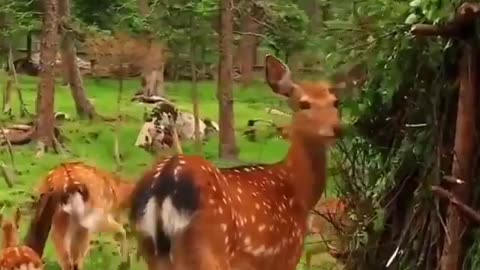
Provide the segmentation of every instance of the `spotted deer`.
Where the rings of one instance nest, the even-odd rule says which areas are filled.
[[[35,215],[31,223],[27,238],[26,243],[41,256],[51,229],[53,241],[62,269],[81,269],[89,248],[92,234],[98,232],[113,232],[120,233],[122,237],[120,252],[126,260],[127,252],[126,233],[120,221],[121,214],[130,204],[130,196],[134,186],[132,183],[122,180],[118,176],[89,165],[79,162],[64,163],[53,169],[41,183],[39,189],[40,197],[38,201]]]
[[[337,198],[327,198],[319,201],[319,202],[314,208],[309,216],[308,223],[308,234],[312,236],[320,236],[320,240],[313,240],[318,244],[313,247],[307,249],[305,253],[305,260],[308,270],[311,266],[311,259],[313,255],[328,251],[331,256],[337,259],[343,259],[348,254],[347,237],[343,237],[338,234],[348,234],[354,225],[353,220],[349,217],[347,205],[345,200]]]
[[[17,209],[13,222],[9,220],[4,220],[0,214],[0,222],[2,230],[2,234],[3,238],[2,243],[2,248],[0,252],[0,269],[9,270],[15,270],[19,269],[30,270],[39,270],[44,269],[42,261],[36,252],[27,246],[20,245],[18,239],[18,232],[20,224],[21,213],[19,209]]]
[[[341,129],[336,96],[331,92],[332,86],[324,82],[296,83],[292,81],[289,68],[274,56],[266,55],[266,79],[273,92],[288,98],[289,107],[293,110],[292,122],[288,130],[288,138],[291,143],[287,156],[279,163],[219,169],[202,157],[179,155],[158,161],[138,182],[132,196],[131,220],[139,242],[140,251],[145,259],[149,269],[202,270],[222,269],[275,270],[294,270],[301,256],[306,231],[308,214],[320,198],[326,185],[327,148],[334,143]]]

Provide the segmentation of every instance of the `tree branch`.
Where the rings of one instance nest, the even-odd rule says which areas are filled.
[[[480,3],[472,3],[466,2],[461,5],[456,11],[456,15],[454,19],[446,25],[440,26],[436,25],[420,24],[413,25],[411,29],[411,33],[416,36],[430,36],[453,37],[462,35],[462,29],[466,26],[472,24],[480,15]]]
[[[441,187],[437,186],[432,186],[431,189],[434,194],[444,199],[447,199],[471,219],[475,221],[476,223],[480,224],[480,213],[469,206],[463,203],[450,192]]]
[[[416,24],[414,25],[413,25],[410,31],[412,35],[419,36],[435,36],[448,37],[457,36],[459,33],[459,28],[451,24],[442,26],[435,25],[421,24]]]
[[[269,43],[272,44],[276,44],[272,41],[266,36],[262,34],[251,32],[245,32],[237,31],[233,31],[234,34],[245,35],[250,35],[262,38],[263,39]]]

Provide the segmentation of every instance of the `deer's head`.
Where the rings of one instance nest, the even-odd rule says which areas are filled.
[[[326,82],[297,83],[292,80],[289,68],[280,60],[271,55],[267,55],[265,60],[266,80],[273,91],[277,94],[284,96],[288,99],[288,104],[293,112],[293,118],[290,130],[297,135],[310,139],[321,139],[327,142],[333,142],[340,134],[341,129],[339,113],[337,109],[338,103],[337,97],[333,93],[334,87]]]

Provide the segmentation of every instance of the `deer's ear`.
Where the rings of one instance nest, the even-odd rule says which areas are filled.
[[[275,93],[283,95],[289,97],[293,90],[293,83],[291,79],[291,73],[288,67],[280,60],[272,55],[267,54],[265,58],[265,72],[266,80],[268,84]]]

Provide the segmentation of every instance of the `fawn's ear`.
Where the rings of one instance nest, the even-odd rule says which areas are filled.
[[[293,82],[291,78],[291,73],[288,67],[280,60],[272,55],[267,54],[265,58],[265,72],[266,80],[268,84],[275,93],[283,95],[289,97],[293,90],[294,86]]]
[[[14,224],[17,229],[20,227],[21,212],[20,208],[17,208],[15,213],[14,220]]]

